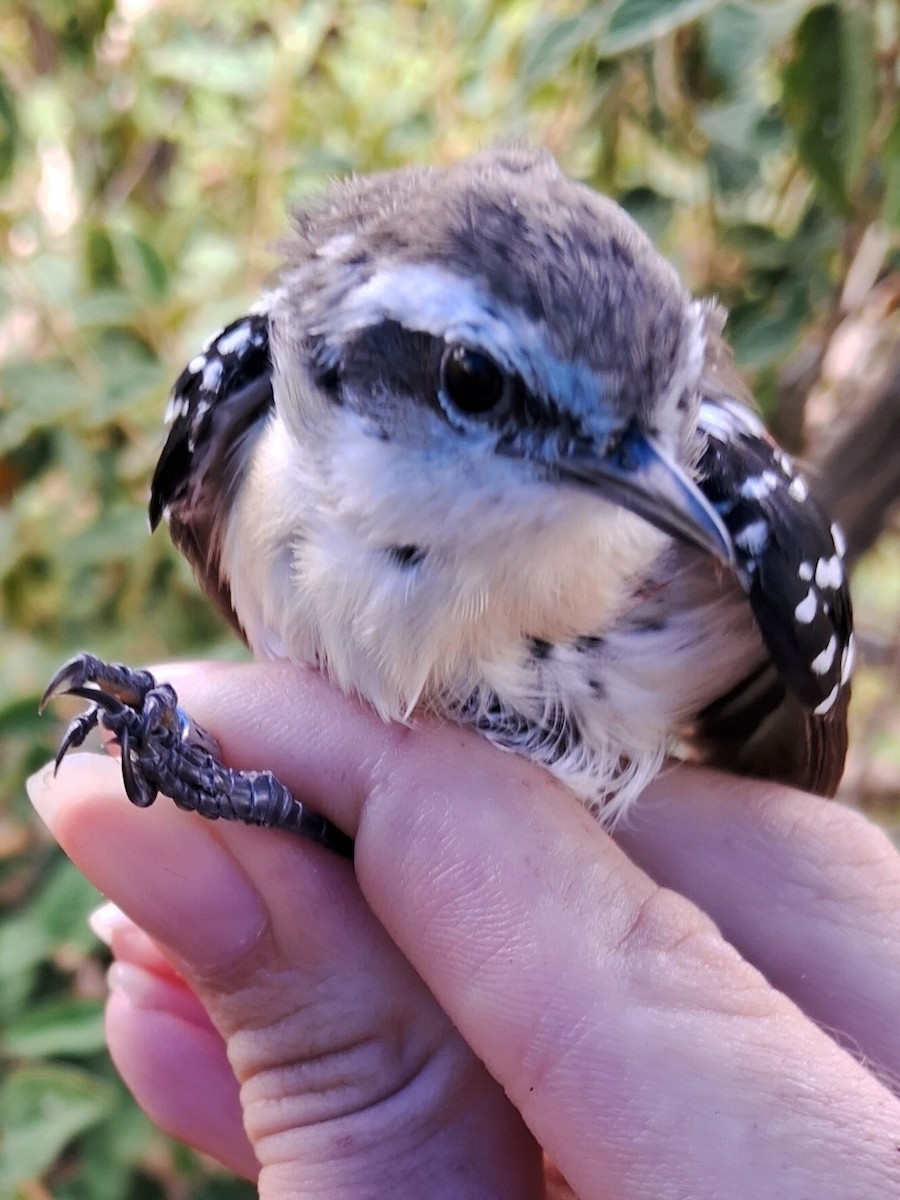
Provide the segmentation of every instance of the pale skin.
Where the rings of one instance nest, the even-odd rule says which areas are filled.
[[[217,736],[233,766],[272,768],[304,800],[357,836],[355,866],[286,834],[207,823],[162,800],[145,812],[126,804],[114,760],[81,753],[30,781],[31,798],[67,854],[121,911],[101,913],[99,924],[115,955],[106,1027],[113,1058],[140,1103],[159,1125],[257,1183],[263,1200],[400,1197],[585,1200],[865,1200],[900,1195],[900,1102],[892,1089],[900,1077],[900,859],[883,833],[844,807],[781,788],[682,767],[669,770],[642,798],[630,828],[612,839],[544,772],[452,726],[389,727],[314,674],[282,666],[208,666],[164,668],[191,714]]]

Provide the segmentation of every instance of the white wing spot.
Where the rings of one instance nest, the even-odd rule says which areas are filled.
[[[192,374],[196,374],[203,370],[206,360],[206,353],[198,353],[191,359],[187,365],[187,370]]]
[[[164,424],[168,426],[185,416],[189,410],[189,400],[181,393],[175,393],[170,398],[164,416]]]
[[[796,621],[803,624],[810,624],[813,620],[816,614],[818,607],[818,599],[814,589],[810,588],[805,598],[795,607],[794,616]]]
[[[851,634],[847,644],[844,649],[842,656],[841,671],[841,686],[845,685],[848,681],[854,669],[856,653],[856,642],[855,635]]]
[[[836,684],[825,700],[820,703],[814,710],[814,715],[825,715],[833,706],[838,696],[840,686]]]
[[[202,387],[208,392],[214,391],[221,381],[224,372],[221,360],[217,359],[211,359],[207,363],[203,370],[202,379]]]
[[[837,589],[843,584],[843,569],[839,556],[835,555],[827,559],[821,557],[816,565],[815,582],[819,588],[831,587]]]
[[[847,547],[846,538],[838,522],[831,523],[830,531],[837,553],[842,558],[845,556]]]
[[[200,423],[210,408],[209,401],[202,400],[197,403],[188,438],[188,449],[192,455],[196,449],[196,436]]]
[[[831,668],[834,662],[837,649],[837,639],[835,635],[832,635],[826,648],[812,660],[811,667],[814,673],[818,675],[825,675]]]
[[[750,500],[762,500],[773,491],[778,484],[778,478],[772,470],[767,470],[758,476],[752,476],[745,480],[740,489],[740,494],[742,498]]]
[[[762,520],[757,520],[746,526],[736,534],[734,540],[737,546],[752,556],[758,555],[765,547],[768,541],[769,530],[766,522]]]
[[[249,331],[247,325],[242,323],[217,341],[216,346],[219,353],[223,355],[228,355],[245,347],[249,339]]]
[[[802,476],[796,475],[790,483],[788,490],[790,495],[797,501],[802,503],[808,498],[809,494],[808,486]]]
[[[811,581],[813,577],[814,571],[811,563],[803,561],[798,568],[798,575],[801,580],[807,582]]]

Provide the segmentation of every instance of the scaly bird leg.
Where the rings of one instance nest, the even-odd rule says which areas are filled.
[[[56,759],[56,768],[70,749],[79,747],[98,723],[111,733],[122,750],[122,774],[127,798],[138,807],[149,807],[161,791],[180,807],[211,819],[237,820],[247,824],[290,830],[351,858],[353,840],[320,814],[308,810],[270,771],[238,771],[222,765],[215,739],[194,723],[179,705],[175,690],[167,683],[158,683],[149,672],[103,661],[90,654],[80,654],[65,664],[53,676],[41,700],[41,709],[57,695],[76,695],[91,702],[88,708],[71,722],[63,737]]]

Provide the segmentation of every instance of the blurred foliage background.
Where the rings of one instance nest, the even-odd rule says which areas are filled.
[[[855,688],[854,746],[844,794],[894,823],[900,794],[900,539],[895,502],[900,491],[900,65],[900,13],[894,0],[605,0],[589,5],[550,0],[310,0],[244,0],[213,7],[182,0],[7,0],[0,11],[0,904],[0,1197],[116,1200],[254,1195],[156,1134],[126,1098],[102,1052],[103,958],[83,921],[98,899],[30,820],[22,780],[55,750],[57,724],[36,719],[37,698],[54,666],[78,648],[138,663],[180,655],[240,654],[164,538],[147,535],[145,508],[168,386],[210,331],[243,311],[275,265],[270,246],[287,227],[285,211],[332,176],[418,161],[442,163],[498,139],[520,136],[548,146],[572,173],[617,196],[670,255],[693,290],[718,294],[731,310],[730,337],[768,418],[788,445],[817,464],[818,483],[846,525],[856,560],[856,601],[866,661]]]

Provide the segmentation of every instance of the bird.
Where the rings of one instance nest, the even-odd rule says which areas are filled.
[[[166,440],[151,484],[150,525],[164,521],[205,591],[258,659],[313,665],[388,721],[412,722],[427,714],[473,728],[495,745],[541,764],[613,829],[672,753],[830,796],[838,788],[847,749],[847,710],[855,649],[841,529],[821,510],[796,462],[768,434],[724,339],[725,313],[714,299],[695,299],[640,227],[615,202],[567,176],[549,153],[515,144],[492,148],[444,168],[414,166],[341,180],[296,212],[278,276],[255,307],[215,335],[181,373],[168,400]],[[161,790],[208,815],[283,824],[291,804],[268,774],[250,785],[219,773],[214,746],[150,675],[83,655],[57,672],[44,699],[66,689],[92,701],[65,736],[59,758],[100,720],[122,740],[126,791],[141,804]],[[188,745],[203,758],[203,772],[182,762]],[[230,786],[242,793],[237,814],[221,796]]]

